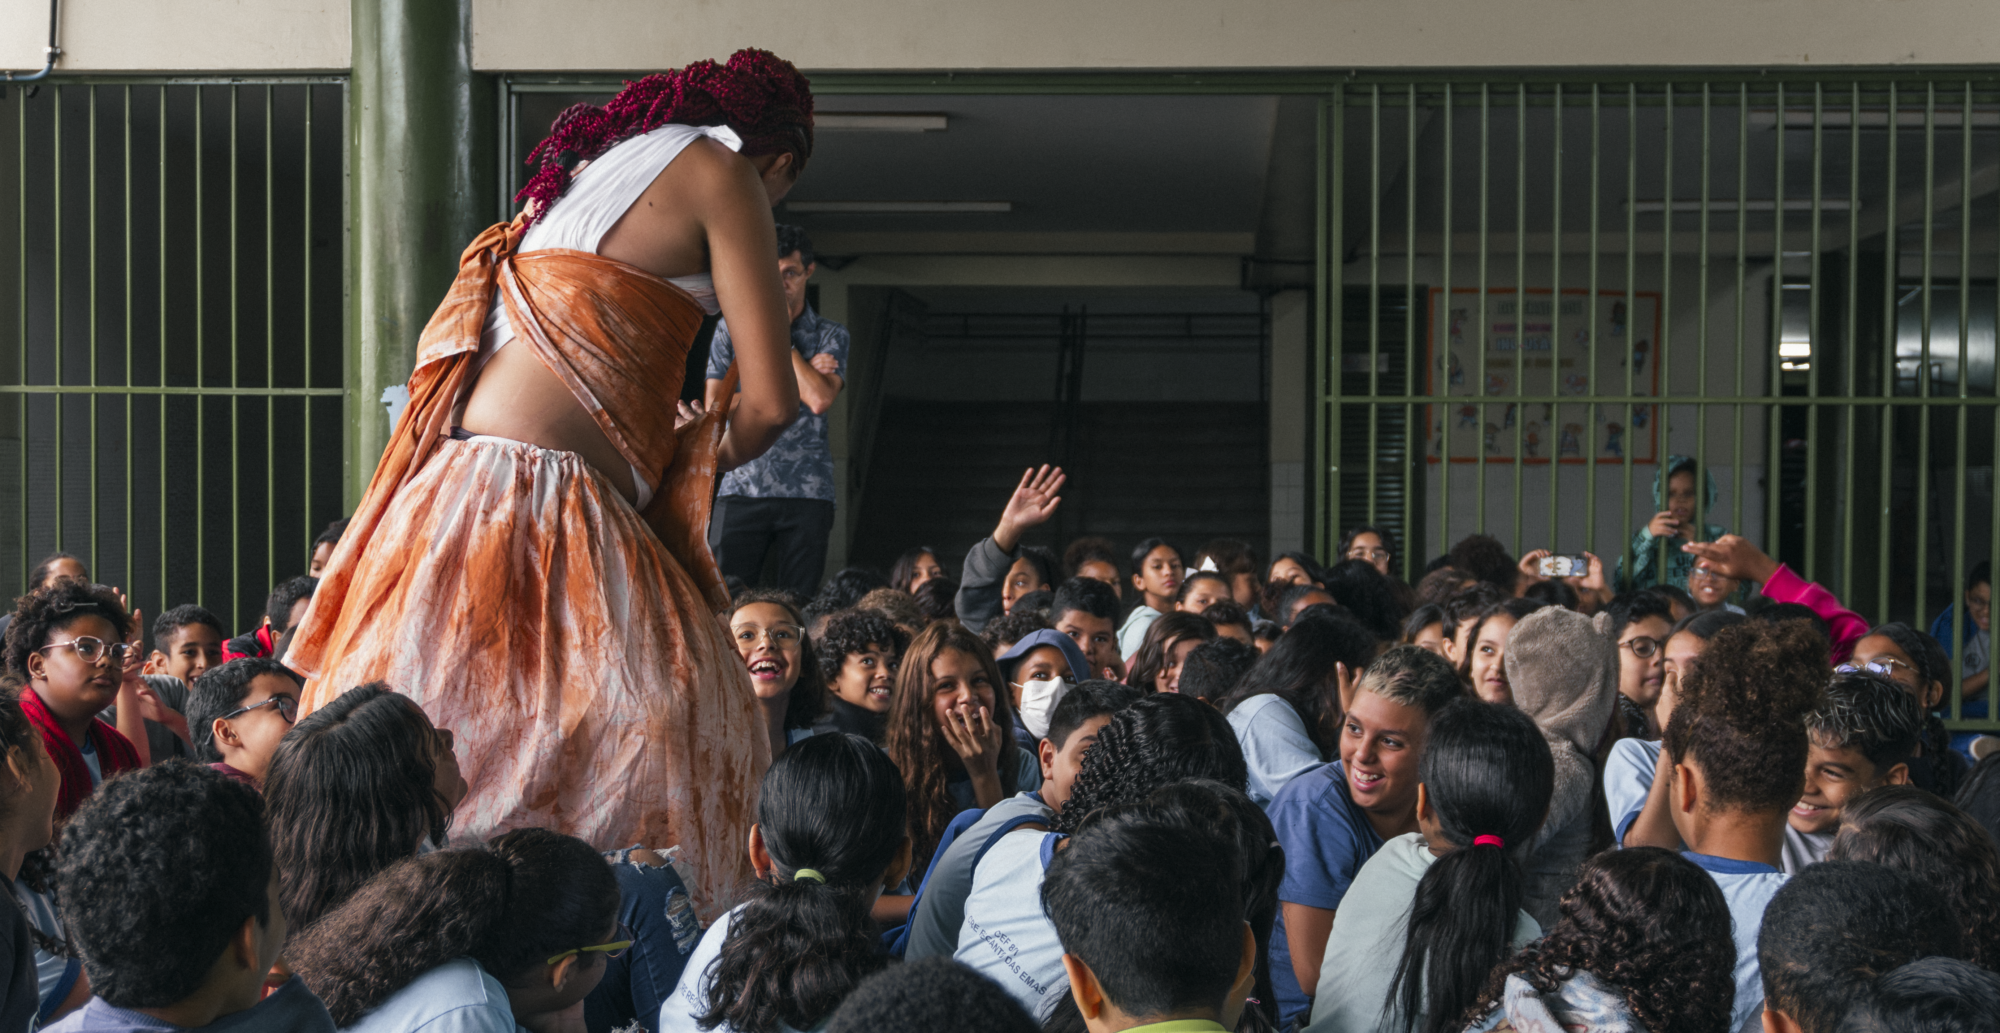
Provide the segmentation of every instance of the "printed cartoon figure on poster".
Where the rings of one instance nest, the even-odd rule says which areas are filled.
[[[1523,458],[1536,458],[1540,457],[1541,429],[1543,425],[1540,421],[1530,421],[1524,426],[1523,447]]]
[[[1583,425],[1579,423],[1564,423],[1561,428],[1558,440],[1558,451],[1559,457],[1580,457],[1582,453],[1581,437],[1583,429]]]
[[[1602,290],[1594,298],[1581,289],[1503,288],[1479,288],[1431,289],[1428,392],[1451,398],[1439,411],[1431,455],[1441,462],[1655,462],[1660,427],[1646,397],[1659,395],[1658,333],[1661,300],[1657,291]],[[1598,391],[1637,397],[1619,406],[1591,401]],[[1532,418],[1538,425],[1534,448],[1529,448],[1526,423]],[[1523,397],[1535,398],[1537,409],[1527,409]]]

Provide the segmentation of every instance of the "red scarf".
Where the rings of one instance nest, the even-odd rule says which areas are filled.
[[[31,689],[20,694],[20,703],[26,715],[39,731],[48,752],[58,767],[62,780],[55,816],[59,821],[74,812],[94,791],[89,769],[78,746],[73,742],[36,692]],[[107,779],[116,773],[140,768],[136,751],[129,740],[107,723],[93,716],[88,733],[89,741],[97,755],[102,776]]]

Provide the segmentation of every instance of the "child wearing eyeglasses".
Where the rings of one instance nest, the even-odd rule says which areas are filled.
[[[190,727],[201,758],[223,775],[259,788],[279,742],[296,721],[301,680],[294,671],[273,659],[252,657],[233,660],[213,670],[192,685],[189,702]]]
[[[63,577],[19,599],[6,642],[7,668],[27,678],[30,691],[21,694],[22,708],[39,731],[63,778],[56,812],[59,820],[68,817],[106,777],[145,766],[146,760],[127,736],[98,716],[120,698],[128,679],[136,691],[138,667],[130,661],[134,647],[127,643],[132,621],[113,589]],[[130,718],[136,723],[139,711],[134,690]]]

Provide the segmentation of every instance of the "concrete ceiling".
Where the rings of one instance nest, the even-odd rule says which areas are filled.
[[[1169,251],[1250,253],[1259,227],[1279,99],[1271,96],[832,96],[819,99],[822,112],[919,112],[946,114],[950,128],[939,133],[825,132],[819,135],[812,163],[787,201],[1007,201],[1013,209],[1005,213],[846,214],[796,213],[780,207],[779,218],[806,226],[827,253],[902,251]]]

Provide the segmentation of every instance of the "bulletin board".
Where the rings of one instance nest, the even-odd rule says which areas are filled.
[[[1658,396],[1659,291],[1599,290],[1594,307],[1586,290],[1487,288],[1482,327],[1478,288],[1454,288],[1447,303],[1443,288],[1431,288],[1427,394],[1467,400],[1427,406],[1427,461],[1527,463],[1657,463],[1659,405],[1591,403],[1593,397]],[[1558,400],[1514,401],[1521,397]],[[1594,350],[1596,383],[1591,382]]]

